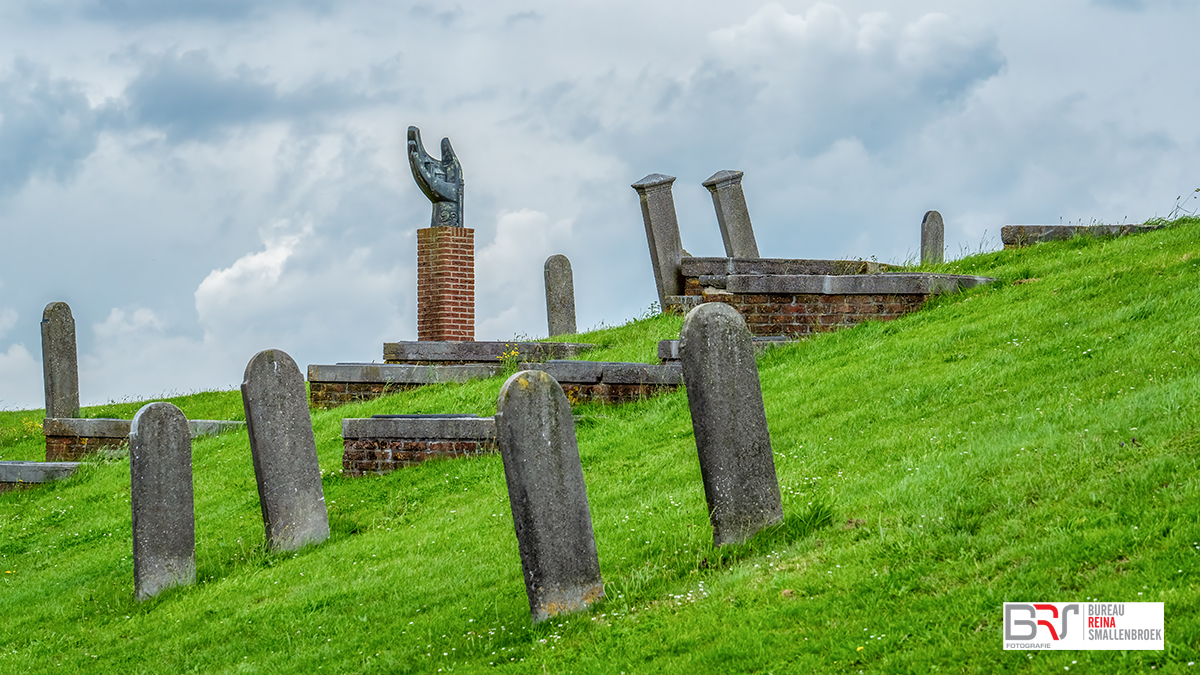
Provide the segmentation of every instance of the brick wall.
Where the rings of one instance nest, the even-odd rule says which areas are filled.
[[[349,477],[359,477],[371,473],[382,474],[407,466],[413,466],[432,459],[444,459],[475,455],[496,451],[497,446],[494,441],[431,439],[403,439],[367,438],[367,439],[344,439],[343,474]]]
[[[924,295],[855,295],[785,294],[714,294],[703,295],[703,302],[724,302],[732,306],[742,314],[752,334],[758,336],[800,336],[852,326],[867,320],[892,320],[919,309],[928,297]]]
[[[371,383],[343,383],[309,382],[310,405],[317,408],[327,409],[350,403],[371,400],[382,396],[412,389],[422,386],[421,384],[399,384],[387,382]]]
[[[752,334],[756,336],[780,336],[795,337],[852,326],[867,320],[891,320],[920,309],[928,298],[929,294],[810,294],[764,293],[749,294],[731,293],[702,285],[698,277],[689,277],[685,279],[684,297],[693,297],[699,302],[723,302],[732,306],[742,314]]]
[[[451,227],[431,227],[417,230],[417,313],[419,341],[474,341],[474,229]]]
[[[46,462],[72,461],[79,461],[87,455],[103,449],[118,449],[128,446],[128,438],[109,438],[62,436],[46,436]]]
[[[581,384],[561,383],[562,388],[570,403],[575,405],[587,402],[599,402],[616,404],[645,399],[663,392],[675,390],[679,387],[672,385],[650,384],[609,384],[605,383],[591,384]]]

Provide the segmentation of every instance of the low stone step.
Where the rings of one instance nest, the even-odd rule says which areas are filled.
[[[503,370],[503,363],[498,360],[491,363],[478,363],[434,365],[361,363],[340,363],[333,365],[309,365],[307,371],[309,385],[310,405],[321,408],[330,408],[357,401],[371,400],[392,393],[430,384],[447,383],[460,383],[493,376]]]
[[[79,466],[79,462],[45,462],[23,461],[0,461],[0,492],[41,484],[73,475]]]
[[[507,359],[526,361],[540,361],[572,357],[591,349],[597,345],[584,343],[476,341],[464,342],[407,341],[403,342],[384,343],[383,358],[388,363],[428,364],[471,363],[501,363]]]
[[[658,357],[665,362],[676,362],[680,361],[678,339],[659,340],[658,347]],[[757,353],[772,347],[785,345],[793,340],[787,336],[756,336],[752,338],[752,343]]]
[[[525,362],[518,365],[521,370],[542,370],[548,372],[560,385],[572,404],[591,402],[622,403],[646,398],[662,392],[676,389],[683,384],[682,371],[679,363],[655,364],[620,362],[601,362],[554,360],[542,363]]]
[[[47,418],[43,421],[42,430],[46,440],[46,462],[75,461],[90,453],[106,448],[117,449],[127,446],[131,421],[112,418]],[[218,420],[189,420],[188,425],[192,440],[201,436],[209,436],[245,428],[245,422]]]
[[[371,474],[383,474],[402,467],[416,465],[432,459],[444,459],[477,455],[496,450],[494,418],[471,415],[383,415],[370,418],[343,418],[343,472],[345,476],[355,477]]]
[[[1006,249],[1031,245],[1047,241],[1066,240],[1079,236],[1101,236],[1118,237],[1161,229],[1162,225],[1093,225],[1089,226],[1077,225],[1006,225],[1001,228],[1001,240]]]

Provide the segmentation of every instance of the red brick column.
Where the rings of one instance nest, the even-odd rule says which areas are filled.
[[[417,316],[419,341],[474,341],[474,233],[473,229],[439,226],[417,230]]]

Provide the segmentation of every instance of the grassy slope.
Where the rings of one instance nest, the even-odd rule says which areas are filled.
[[[774,350],[759,361],[788,526],[734,551],[713,552],[684,392],[619,407],[585,406],[578,434],[608,598],[592,611],[531,629],[499,457],[432,463],[379,478],[340,478],[340,418],[383,412],[493,412],[501,378],[459,386],[433,387],[313,415],[333,532],[329,543],[294,554],[266,555],[248,447],[243,434],[200,440],[194,446],[199,584],[138,605],[132,601],[127,461],[95,462],[65,483],[0,496],[0,672],[468,672],[500,666],[513,672],[929,672],[1040,672],[1091,665],[1090,670],[1192,672],[1200,656],[1200,445],[1196,341],[1200,328],[1200,220],[1164,232],[1115,240],[1080,240],[967,258],[942,269],[1000,277],[1002,285],[936,300],[927,310],[889,324],[871,324]],[[1168,647],[1164,652],[1005,653],[1000,648],[1002,601],[1080,600],[1165,601]],[[611,347],[588,358],[653,360],[655,339],[677,336],[679,317],[659,317],[589,335]],[[39,413],[0,413],[0,459],[38,459],[41,440],[29,428]],[[179,400],[190,417],[240,418],[240,396],[230,391]],[[131,416],[139,404],[125,403],[91,415]],[[832,509],[833,525],[813,531]]]

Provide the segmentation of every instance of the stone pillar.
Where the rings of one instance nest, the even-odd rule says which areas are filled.
[[[944,226],[941,214],[937,211],[931,210],[924,215],[921,227],[921,264],[941,264],[944,260]]]
[[[691,311],[684,321],[679,344],[680,355],[708,508],[716,546],[745,541],[763,528],[782,521],[782,505],[751,336],[742,317],[735,309],[724,303],[705,303]]]
[[[195,539],[191,439],[186,418],[176,406],[162,401],[144,406],[133,418],[129,434],[131,477],[131,502],[135,599],[142,602],[171,586],[195,584]]]
[[[721,170],[702,183],[711,193],[727,257],[734,258],[760,258],[741,184],[743,171]]]
[[[41,327],[46,418],[78,418],[80,408],[75,324],[69,305],[64,302],[52,302],[45,307]]]
[[[605,596],[570,405],[559,384],[545,371],[520,371],[508,379],[499,393],[495,422],[533,622],[537,623],[558,614],[582,609]]]
[[[660,308],[666,310],[668,296],[682,295],[683,283],[680,269],[682,256],[682,249],[677,219],[671,190],[675,177],[652,173],[631,186],[636,190],[639,196],[659,298]]]
[[[574,335],[577,331],[572,268],[569,260],[565,255],[557,254],[546,259],[544,266],[545,289],[549,336]]]
[[[254,467],[268,546],[275,551],[297,549],[307,544],[323,542],[329,535],[328,517],[303,376],[294,360],[282,350],[264,350],[253,357],[247,366],[241,388]]]
[[[474,229],[459,227],[431,227],[417,230],[417,313],[419,341],[473,341],[475,336],[474,293]]]

